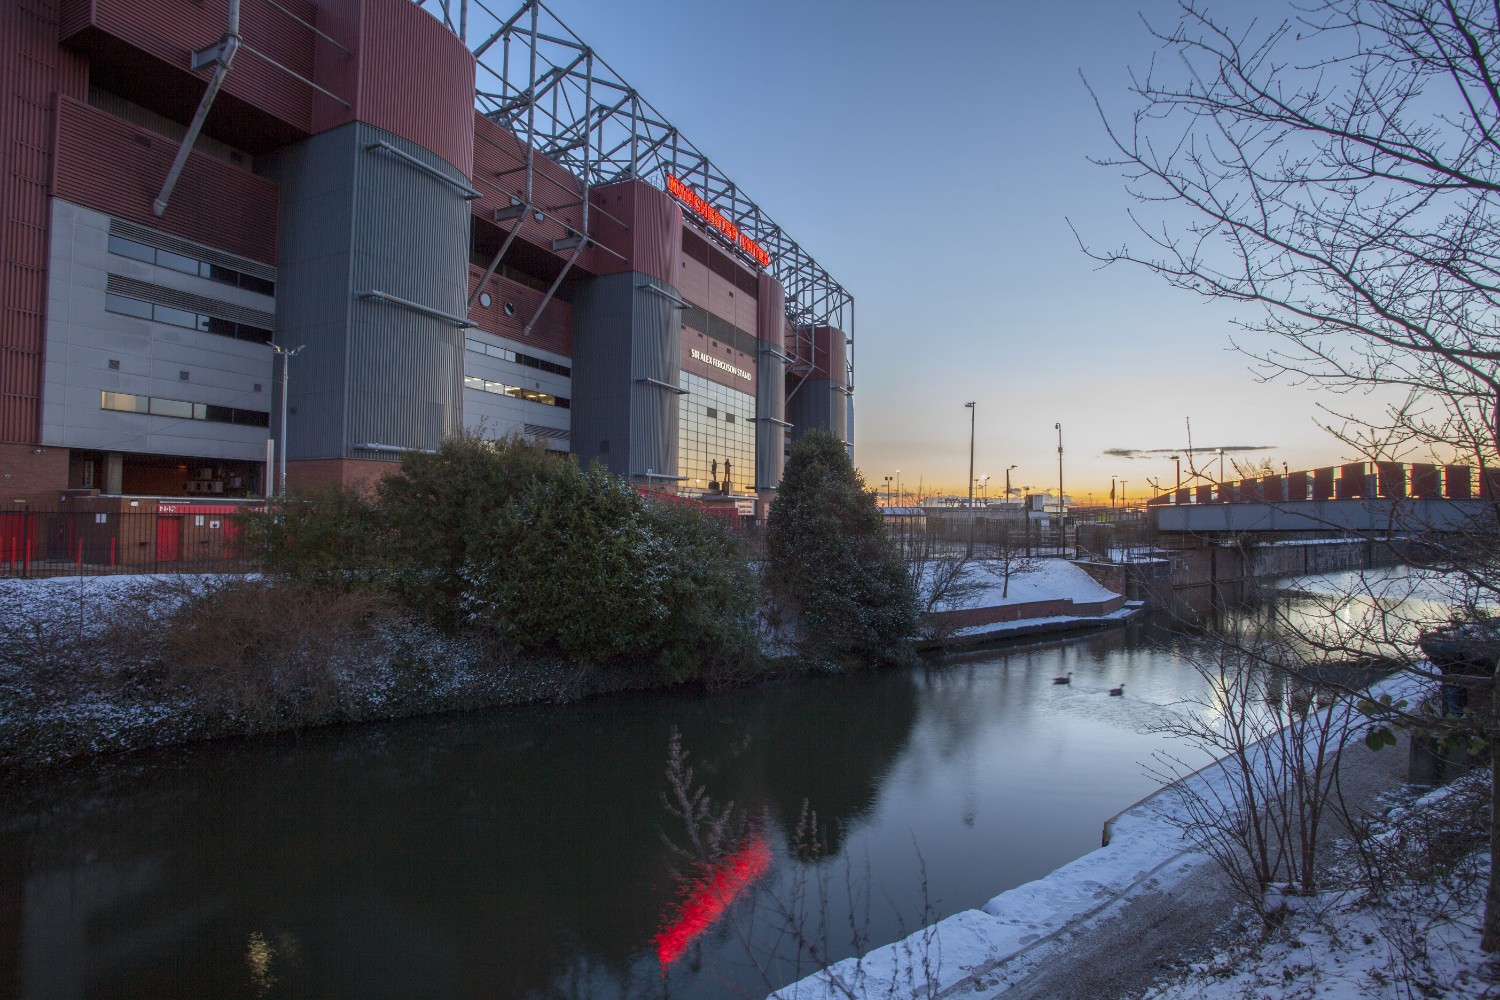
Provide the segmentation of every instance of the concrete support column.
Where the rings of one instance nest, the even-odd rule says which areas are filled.
[[[123,493],[123,453],[115,452],[107,452],[105,456],[102,486],[102,493],[117,495]]]

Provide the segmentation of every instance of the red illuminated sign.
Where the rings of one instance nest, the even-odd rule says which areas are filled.
[[[734,224],[690,187],[674,176],[667,175],[667,190],[681,201],[697,215],[726,237],[730,242],[762,266],[767,267],[770,262],[770,254],[746,235]]]

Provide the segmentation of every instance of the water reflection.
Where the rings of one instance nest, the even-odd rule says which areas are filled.
[[[148,753],[78,768],[0,802],[0,934],[0,980],[22,997],[146,996],[287,997],[602,997],[764,995],[767,978],[783,982],[807,970],[745,952],[731,919],[767,919],[741,888],[756,880],[773,897],[818,871],[838,880],[873,872],[865,934],[876,944],[911,928],[928,902],[946,913],[978,905],[1097,846],[1102,820],[1155,788],[1141,768],[1162,738],[1144,731],[1167,707],[1202,693],[1201,682],[1180,656],[1195,639],[1139,626],[1076,642],[969,653],[943,665],[716,695],[652,694],[568,707],[488,712]],[[674,726],[711,794],[765,819],[764,840],[726,874],[722,912],[687,914],[663,839],[666,750]],[[805,804],[818,813],[827,853],[800,865],[788,851]],[[703,929],[670,945],[678,958],[663,975],[663,913]],[[1071,671],[1072,685],[1053,687],[1051,677]],[[1128,680],[1125,698],[1106,691]]]

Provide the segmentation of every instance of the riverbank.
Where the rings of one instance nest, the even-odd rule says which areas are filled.
[[[624,692],[669,686],[648,672],[577,664],[555,657],[514,654],[478,637],[454,637],[397,615],[371,623],[355,619],[373,613],[354,595],[248,595],[255,606],[230,622],[218,619],[206,596],[227,584],[254,585],[255,577],[122,576],[0,580],[0,777],[85,757],[205,740],[533,703],[563,703]],[[992,602],[1049,609],[1095,593],[1083,572],[1061,561],[1011,582],[1015,600]],[[1114,625],[1131,616],[1126,608],[1101,616],[1052,615],[961,630],[960,643]],[[786,649],[694,683],[711,688],[733,687],[824,672],[801,662]],[[187,630],[170,649],[154,639],[148,623],[166,620],[194,602],[204,605]],[[986,604],[992,595],[971,589],[970,596]],[[196,673],[183,669],[183,659],[199,661]],[[148,660],[178,662],[143,668]],[[112,648],[125,635],[127,648]]]
[[[1227,970],[1226,962],[1211,959],[1224,951],[1221,928],[1235,915],[1237,899],[1220,870],[1184,833],[1189,795],[1223,793],[1231,775],[1213,765],[1156,793],[1107,822],[1104,846],[1038,880],[997,895],[981,908],[957,913],[913,935],[774,992],[773,1000],[820,1000],[851,995],[888,996],[892,984],[916,984],[933,997],[979,997],[1030,1000],[1139,996],[1175,969],[1189,973],[1172,998],[1201,997],[1211,969]],[[1352,745],[1346,756],[1344,788],[1353,809],[1377,811],[1382,796],[1405,786],[1405,746],[1375,753],[1360,744]],[[1477,933],[1453,944],[1471,952],[1451,970],[1452,976],[1477,976]],[[1417,696],[1421,683],[1406,675],[1388,680],[1380,689],[1398,698]],[[1195,958],[1208,960],[1190,983]],[[1260,995],[1226,991],[1222,996]]]

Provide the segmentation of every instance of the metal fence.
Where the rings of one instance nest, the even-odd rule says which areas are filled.
[[[233,513],[171,514],[151,510],[102,512],[26,507],[0,513],[0,577],[47,577],[67,575],[91,576],[140,573],[229,573],[254,571],[260,568],[258,553],[245,551],[243,526]]]

